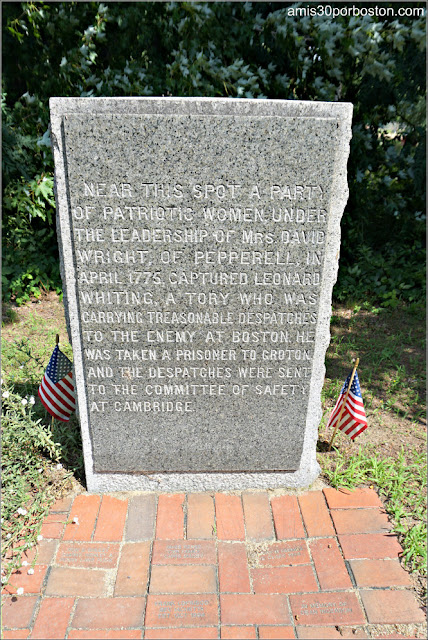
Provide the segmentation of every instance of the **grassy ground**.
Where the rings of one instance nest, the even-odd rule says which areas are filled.
[[[324,412],[318,445],[318,456],[325,481],[335,487],[376,486],[403,544],[405,565],[413,574],[418,592],[423,598],[426,570],[426,476],[425,364],[425,317],[421,308],[401,308],[385,312],[368,305],[335,305],[331,323],[331,341],[326,360],[326,376],[322,399]],[[2,391],[5,410],[3,433],[7,446],[3,454],[4,474],[4,496],[2,510],[2,546],[8,558],[3,582],[18,561],[15,549],[34,544],[40,529],[41,520],[54,498],[84,484],[83,462],[79,428],[75,416],[68,423],[52,422],[39,401],[32,402],[55,344],[55,334],[59,333],[61,349],[71,358],[62,305],[53,293],[42,300],[17,309],[3,308],[3,342]],[[352,358],[360,357],[359,375],[369,426],[354,442],[339,432],[332,449],[328,451],[330,435],[326,430],[327,421],[344,381],[352,366]]]
[[[326,358],[326,376],[322,396],[324,414],[320,428],[318,447],[318,457],[325,481],[336,487],[374,486],[381,496],[404,550],[404,560],[408,569],[413,572],[416,587],[421,598],[425,598],[426,556],[426,402],[425,396],[426,382],[425,356],[426,350],[425,315],[422,308],[402,308],[384,312],[370,305],[335,305],[331,322],[331,341]],[[352,367],[352,360],[355,356],[360,358],[359,377],[369,427],[353,442],[340,431],[335,440],[332,450],[328,451],[331,432],[326,430],[326,424],[344,381]]]

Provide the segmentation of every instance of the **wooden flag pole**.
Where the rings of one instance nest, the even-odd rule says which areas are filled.
[[[59,334],[56,334],[56,346],[60,345],[59,344]],[[51,425],[52,423],[52,429],[54,426],[54,416],[52,416],[52,420]]]
[[[348,387],[345,396],[344,400],[342,404],[338,419],[335,427],[329,444],[328,451],[330,451],[332,446],[333,441],[337,432],[342,416],[348,398],[349,392],[351,388],[355,374],[357,368],[359,364],[359,358],[357,358],[353,369]]]

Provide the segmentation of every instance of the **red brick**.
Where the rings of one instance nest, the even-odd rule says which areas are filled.
[[[334,626],[324,626],[302,627],[298,626],[296,629],[298,638],[305,639],[324,640],[327,638],[333,640],[338,640],[342,639],[344,640],[369,638],[368,637],[364,629],[360,627],[345,627],[341,626],[337,628]]]
[[[63,513],[67,513],[70,511],[75,495],[70,495],[62,498],[56,501],[50,508],[50,512],[56,513],[58,512]]]
[[[64,638],[69,622],[70,616],[74,603],[74,598],[44,598],[30,637],[33,639],[57,639]]]
[[[48,514],[44,520],[40,532],[43,538],[52,539],[58,539],[62,536],[64,529],[67,516],[64,514],[55,514],[51,513],[53,514]]]
[[[288,611],[287,600],[286,596],[281,595],[249,594],[226,594],[220,596],[221,610],[221,620],[222,624],[260,624],[269,625],[290,623],[290,616]]]
[[[213,497],[208,494],[188,494],[187,517],[187,538],[191,539],[195,538],[200,539],[210,539],[214,536],[215,528],[214,506]]]
[[[4,630],[2,632],[2,638],[5,640],[24,639],[28,638],[30,631],[30,629],[24,629],[16,630],[18,629],[14,630],[8,630],[10,631]]]
[[[251,592],[247,560],[246,548],[244,543],[218,542],[219,579],[220,589],[221,592],[230,592],[247,593]]]
[[[370,623],[385,624],[396,624],[417,623],[425,621],[425,616],[418,604],[413,593],[406,590],[399,590],[395,591],[389,590],[372,590],[367,591],[361,591],[360,593],[367,616]]]
[[[183,509],[185,496],[182,494],[168,494],[166,495],[160,495],[158,505],[156,527],[156,538],[161,539],[167,539],[176,540],[184,538],[184,514]]]
[[[296,624],[311,625],[318,626],[316,625],[365,624],[365,621],[362,609],[354,593],[344,592],[339,593],[331,592],[329,593],[324,593],[290,596],[290,602],[293,615]]]
[[[10,576],[9,583],[5,588],[5,592],[11,594],[15,594],[17,589],[21,587],[24,589],[24,593],[29,594],[33,594],[40,593],[45,575],[46,575],[47,567],[46,565],[34,565],[34,575],[28,575],[28,571],[30,567],[22,567]]]
[[[286,640],[295,638],[294,632],[292,626],[271,626],[273,627],[265,626],[259,626],[259,637],[261,640],[270,639]]]
[[[139,629],[110,629],[92,630],[72,629],[68,634],[68,638],[72,640],[93,640],[98,639],[105,640],[113,639],[136,640],[140,640],[142,637],[142,631]]]
[[[150,561],[150,541],[143,541],[145,542],[128,543],[123,546],[120,559],[114,593],[115,596],[132,596],[145,595],[147,591],[149,563]]]
[[[122,598],[117,597],[113,598],[79,599],[76,608],[72,621],[72,627],[82,629],[106,629],[118,627],[124,628],[129,627],[140,627],[143,625],[145,602],[145,598],[141,597],[126,597]]]
[[[276,542],[271,545],[264,551],[259,554],[259,564],[262,566],[285,566],[303,564],[307,564],[311,562],[305,540],[293,540],[295,541],[281,542]]]
[[[324,497],[321,491],[314,491],[303,494],[298,497],[299,503],[302,513],[305,526],[309,537],[326,536],[335,535],[335,531],[333,525]]]
[[[55,539],[46,540],[44,539],[34,546],[22,553],[22,560],[26,560],[30,565],[35,559],[38,564],[50,564],[55,553],[59,542]]]
[[[318,591],[318,586],[311,565],[301,565],[292,567],[258,568],[252,569],[253,583],[253,588],[256,593],[292,593]]]
[[[108,496],[103,496],[93,539],[94,541],[107,542],[122,541],[128,505],[128,500],[122,500]]]
[[[383,504],[375,491],[368,488],[357,489],[353,490],[343,489],[324,488],[323,491],[330,509],[356,508],[379,507],[383,508]]]
[[[46,590],[46,595],[67,596],[103,596],[107,587],[107,575],[106,571],[97,569],[90,570],[77,568],[59,567],[53,566],[48,579]]]
[[[153,547],[152,564],[171,564],[175,565],[190,564],[216,564],[216,550],[214,541],[198,540],[177,540],[173,541],[165,540],[155,540]]]
[[[342,548],[345,559],[349,559],[366,558],[370,559],[391,558],[397,558],[402,554],[402,550],[395,535],[381,534],[356,534],[354,535],[342,535],[338,536],[339,541]]]
[[[216,592],[216,572],[215,567],[203,565],[197,566],[189,565],[185,566],[165,565],[153,565],[151,570],[150,585],[149,589],[150,593],[182,593],[186,594],[193,593],[212,593]]]
[[[324,538],[317,540],[311,540],[310,545],[311,551],[321,589],[323,590],[344,589],[352,588],[352,584],[343,558],[335,538]]]
[[[59,545],[56,561],[56,564],[64,566],[74,567],[107,569],[116,567],[119,555],[119,544],[107,544],[87,542],[64,542]]]
[[[247,492],[242,494],[242,498],[244,513],[246,534],[248,539],[255,542],[271,539],[275,537],[270,506],[269,497],[266,492],[261,492],[253,493]]]
[[[17,598],[10,596],[2,598],[2,623],[5,628],[17,629],[16,628],[22,629],[30,626],[36,604],[39,598],[35,596],[21,596]]]
[[[375,559],[373,560],[351,560],[350,564],[356,583],[358,587],[378,587],[401,586],[411,586],[411,582],[408,573],[403,569],[398,560],[382,559]]]
[[[290,495],[283,495],[285,496],[273,497],[271,500],[271,504],[274,520],[276,535],[277,539],[282,540],[292,538],[305,538],[305,533],[296,496]]]
[[[229,495],[218,493],[215,497],[216,523],[217,525],[217,537],[221,540],[245,540],[244,520],[242,506],[240,497],[236,495]]]
[[[154,537],[154,529],[156,518],[156,495],[152,494],[137,495],[130,498],[128,506],[128,515],[125,528],[125,540],[130,541],[138,541],[149,540]]]
[[[337,534],[343,534],[370,533],[384,533],[390,530],[392,525],[389,523],[387,515],[376,508],[368,509],[355,509],[333,510],[331,514]]]
[[[206,640],[218,638],[217,631],[217,627],[193,627],[195,628],[171,629],[146,629],[144,639],[164,639],[168,640],[183,639],[197,639]]]
[[[221,626],[221,640],[237,640],[256,639],[256,626]]]
[[[101,500],[100,496],[96,495],[81,494],[76,497],[73,504],[69,517],[72,522],[74,516],[78,518],[80,524],[75,524],[71,522],[67,525],[63,540],[89,541],[91,540]]]
[[[182,627],[199,624],[202,624],[206,626],[218,624],[218,600],[217,596],[209,594],[198,595],[192,594],[184,594],[180,595],[149,595],[147,599],[147,605],[145,621],[145,627]]]

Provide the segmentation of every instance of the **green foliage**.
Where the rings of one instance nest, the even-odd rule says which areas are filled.
[[[425,202],[425,16],[403,18],[302,16],[305,4],[152,2],[130,3],[31,3],[5,4],[3,10],[4,109],[3,140],[4,184],[5,296],[16,295],[19,303],[39,287],[60,287],[52,201],[53,166],[48,131],[48,100],[50,96],[208,96],[339,101],[354,102],[353,136],[348,169],[350,196],[343,220],[341,268],[336,292],[341,300],[349,296],[377,300],[384,306],[423,298]],[[424,9],[424,3],[412,3],[411,7]]]
[[[13,112],[6,106],[5,94],[2,98],[3,168],[4,185],[3,196],[4,219],[3,224],[3,244],[4,248],[2,278],[3,296],[7,299],[14,295],[18,304],[25,302],[31,296],[38,297],[43,289],[53,288],[60,292],[60,285],[57,248],[54,222],[55,206],[53,191],[52,159],[47,132],[38,138],[37,127],[33,127],[36,133],[27,132],[20,119],[30,117],[23,109],[22,103],[18,103]],[[32,114],[33,118],[38,114],[31,101]]]
[[[14,342],[3,341],[2,350],[2,421],[1,425],[2,447],[2,518],[1,527],[3,567],[2,582],[6,584],[12,572],[22,566],[23,553],[35,545],[40,534],[42,523],[56,495],[68,484],[73,472],[78,476],[83,474],[82,448],[79,431],[75,416],[67,423],[53,422],[37,397],[37,391],[52,350],[55,331],[49,340],[40,344],[27,338]],[[25,328],[31,333],[31,318]],[[31,564],[37,563],[37,555]]]
[[[47,514],[50,502],[46,476],[44,456],[57,461],[60,455],[60,449],[54,441],[51,429],[35,417],[33,409],[34,396],[21,396],[12,385],[2,385],[2,479],[3,489],[2,512],[2,553],[6,554],[10,549],[14,548],[12,560],[5,565],[7,570],[2,582],[6,582],[14,568],[20,566],[21,560],[17,548],[22,552],[34,545],[40,532],[43,517]]]
[[[338,300],[356,299],[363,300],[375,296],[380,302],[383,307],[396,308],[401,300],[411,303],[424,300],[426,287],[425,272],[425,246],[420,240],[416,240],[409,246],[401,246],[397,243],[387,242],[380,252],[367,245],[360,245],[354,253],[354,263],[347,266],[342,263],[340,267],[338,282],[335,293]]]
[[[325,469],[325,473],[332,486],[352,489],[362,484],[372,484],[376,486],[381,497],[385,499],[386,509],[393,519],[394,523],[394,529],[399,535],[404,552],[403,556],[406,564],[411,571],[419,571],[422,575],[426,575],[427,554],[426,497],[427,471],[426,454],[405,452],[403,447],[397,458],[383,458],[361,446],[356,454],[346,457],[337,451],[337,464],[331,469]]]

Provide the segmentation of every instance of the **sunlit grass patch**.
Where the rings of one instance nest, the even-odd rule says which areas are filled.
[[[332,487],[353,489],[361,485],[371,485],[375,487],[385,504],[386,510],[392,519],[394,530],[398,535],[404,551],[403,558],[410,571],[419,571],[422,575],[426,575],[427,555],[426,495],[427,477],[427,461],[425,453],[406,451],[403,446],[396,458],[379,456],[373,447],[360,447],[357,453],[347,455],[338,449],[334,458],[330,464],[325,464],[323,471]]]
[[[326,377],[322,393],[323,415],[320,427],[320,443],[318,457],[324,476],[331,486],[353,488],[363,485],[373,485],[381,496],[403,548],[403,559],[408,569],[422,576],[426,576],[426,504],[425,335],[424,314],[420,308],[402,307],[393,311],[370,309],[370,305],[362,303],[335,307],[333,312],[331,326],[331,341],[326,357]],[[353,442],[345,435],[338,431],[331,453],[326,452],[332,431],[325,428],[346,377],[352,368],[352,360],[355,356],[360,358],[359,377],[368,424],[367,430]]]

